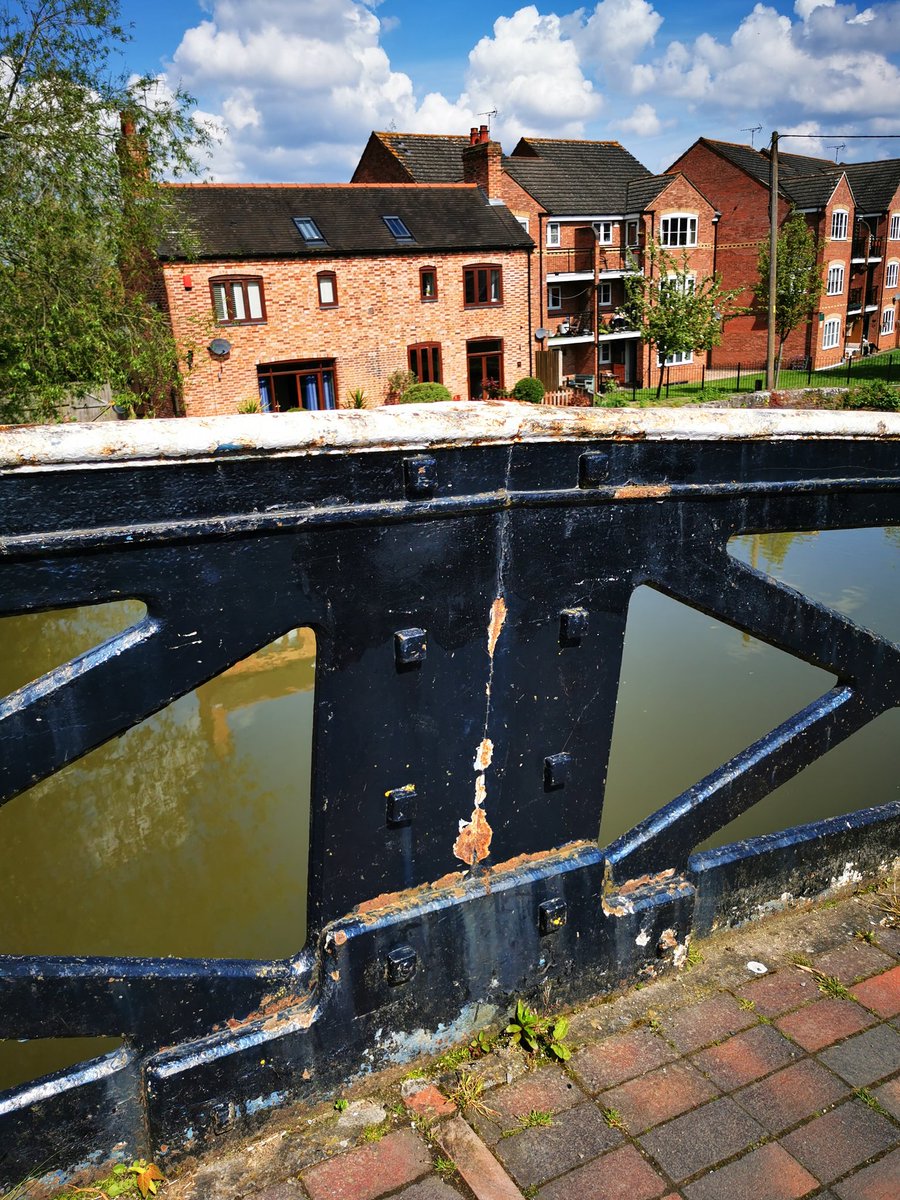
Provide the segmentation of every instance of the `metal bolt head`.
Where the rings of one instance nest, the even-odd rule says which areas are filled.
[[[411,498],[420,498],[432,495],[437,485],[436,461],[432,455],[417,455],[404,458],[405,485],[407,496]]]
[[[581,455],[579,461],[579,487],[585,487],[600,486],[608,481],[610,468],[609,457],[608,453],[591,451]]]
[[[546,790],[555,790],[565,786],[568,769],[571,763],[571,756],[567,753],[560,753],[548,756],[544,760],[544,785]]]
[[[427,651],[427,637],[425,629],[415,628],[409,628],[394,633],[395,660],[398,667],[405,667],[415,665],[424,661]]]
[[[410,945],[402,945],[388,952],[387,957],[387,979],[389,984],[396,985],[405,983],[412,979],[417,967],[417,956],[415,950]]]
[[[581,608],[562,610],[560,614],[560,642],[565,645],[577,645],[587,633],[588,625],[588,612]]]
[[[554,897],[540,904],[539,909],[539,931],[542,936],[549,934],[565,926],[567,921],[567,903],[559,897]]]
[[[410,786],[390,790],[387,795],[386,818],[388,825],[396,827],[410,824],[416,815],[417,795],[415,788]]]

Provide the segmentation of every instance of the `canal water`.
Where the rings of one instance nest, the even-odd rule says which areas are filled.
[[[315,644],[310,630],[296,630],[0,809],[0,954],[110,954],[274,958],[293,954],[304,944],[309,791]],[[604,845],[832,686],[832,677],[647,588],[640,588],[630,606],[601,838]],[[731,544],[734,555],[900,643],[900,528],[741,537]],[[714,837],[713,845],[900,798],[900,717],[895,709],[847,741]],[[144,605],[132,602],[0,621],[0,696],[8,693],[141,619]],[[0,1089],[116,1046],[110,1038],[0,1044]]]

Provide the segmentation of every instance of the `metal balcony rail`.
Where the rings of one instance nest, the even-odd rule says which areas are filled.
[[[0,1038],[124,1035],[120,1051],[0,1095],[0,1187],[15,1184],[35,1168],[71,1173],[89,1152],[169,1161],[290,1102],[331,1095],[354,1076],[464,1035],[547,984],[565,1002],[668,969],[690,936],[745,919],[786,893],[810,897],[892,859],[900,848],[900,804],[893,803],[702,853],[694,848],[827,751],[900,702],[900,647],[730,556],[726,544],[736,533],[900,525],[899,417],[883,413],[693,410],[626,411],[462,403],[388,409],[10,430],[0,440],[0,616],[42,611],[130,596],[144,600],[148,614],[136,625],[0,701],[0,802],[19,794],[293,628],[313,627],[317,643],[307,941],[286,961],[256,961],[0,956]],[[603,849],[597,843],[629,599],[644,584],[832,674],[835,686]]]
[[[883,254],[884,238],[877,236],[863,236],[852,239],[851,258],[858,259],[868,259],[881,258]]]

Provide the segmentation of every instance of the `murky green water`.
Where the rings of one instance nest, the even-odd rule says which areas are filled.
[[[309,784],[315,647],[310,631],[297,630],[0,809],[0,952],[30,954],[124,954],[269,958],[290,955],[301,948],[305,935]],[[601,841],[606,843],[832,686],[831,677],[643,587],[632,598]],[[900,529],[741,538],[731,546],[734,553],[900,643]],[[716,836],[714,844],[900,798],[900,717],[893,711],[842,745]],[[0,695],[4,695],[141,618],[143,605],[130,603],[0,621]],[[0,1044],[0,1089],[104,1050],[113,1042],[73,1040],[68,1043]]]

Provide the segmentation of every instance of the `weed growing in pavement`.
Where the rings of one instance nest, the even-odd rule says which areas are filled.
[[[857,930],[855,934],[856,939],[871,945],[876,943],[876,939],[875,934],[873,930]]]
[[[886,1117],[890,1115],[874,1095],[866,1088],[859,1088],[854,1091],[855,1096],[874,1111]]]
[[[601,1115],[608,1126],[627,1134],[628,1131],[618,1110],[610,1107],[601,1109]]]
[[[435,1159],[434,1166],[435,1171],[442,1179],[446,1180],[455,1176],[457,1172],[456,1164],[451,1160],[440,1156]]]
[[[560,1061],[566,1061],[571,1057],[571,1050],[563,1044],[569,1032],[569,1021],[565,1018],[541,1017],[521,1000],[517,1001],[515,1010],[505,1030],[511,1044],[520,1046],[531,1053],[541,1052]]]
[[[683,969],[687,972],[689,972],[704,962],[704,956],[695,945],[689,943],[683,965]]]
[[[339,1098],[334,1101],[334,1109],[339,1113],[343,1113],[349,1106],[349,1101],[345,1098]]]
[[[803,963],[795,962],[796,968],[813,976],[816,981],[818,989],[822,994],[832,998],[847,999],[853,999],[847,987],[836,978]]]
[[[483,1116],[490,1117],[498,1116],[497,1112],[486,1105],[483,1100],[484,1084],[483,1080],[468,1072],[460,1073],[458,1085],[449,1094],[448,1098],[454,1102],[461,1111],[469,1109]]]

